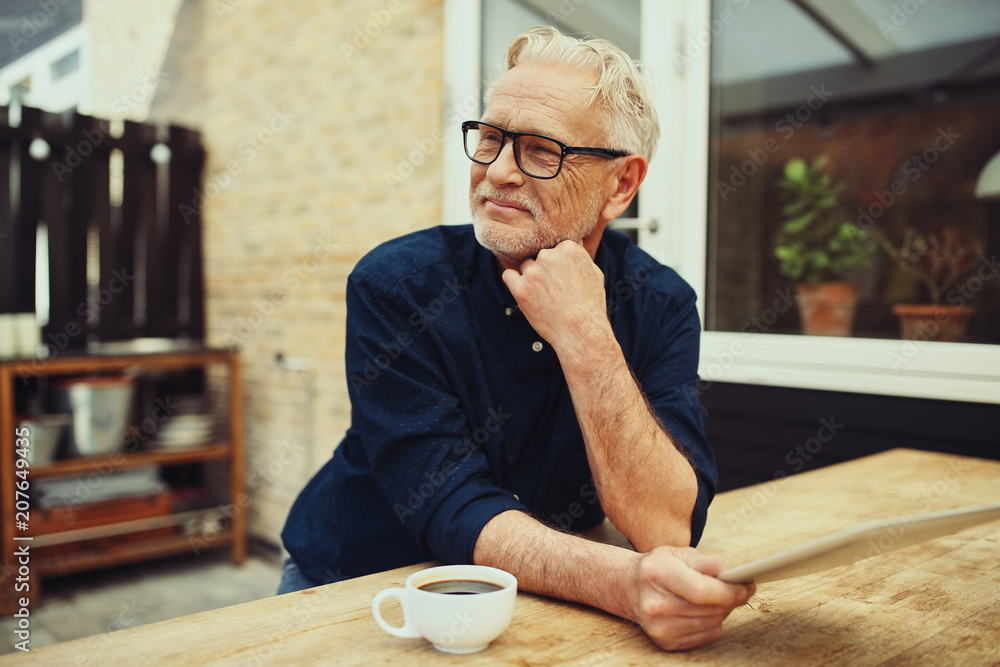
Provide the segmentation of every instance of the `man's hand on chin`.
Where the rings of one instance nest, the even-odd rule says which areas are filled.
[[[603,274],[580,243],[567,240],[561,242],[553,248],[541,250],[535,259],[527,259],[520,265],[519,270],[507,269],[502,276],[505,283],[533,328],[558,351],[596,336],[606,336],[610,334]]]

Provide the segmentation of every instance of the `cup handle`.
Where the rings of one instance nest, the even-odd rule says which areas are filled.
[[[405,638],[416,638],[420,637],[411,614],[407,614],[407,588],[394,587],[383,590],[376,595],[372,604],[372,611],[375,619],[382,629],[395,636]],[[404,626],[393,626],[386,622],[381,615],[380,608],[382,601],[390,597],[394,597],[398,599],[403,609],[404,617]]]

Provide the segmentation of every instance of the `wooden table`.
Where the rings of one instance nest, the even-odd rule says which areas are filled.
[[[264,665],[349,664],[574,665],[719,664],[999,664],[1000,658],[1000,521],[816,575],[760,585],[756,597],[726,620],[722,639],[696,650],[675,655],[660,652],[635,625],[593,609],[528,594],[520,594],[511,627],[485,651],[467,657],[438,654],[426,641],[394,638],[380,630],[369,613],[372,597],[385,586],[402,586],[406,575],[426,565],[398,569],[304,591],[47,647],[30,653],[41,664],[108,665]],[[897,450],[720,495],[713,504],[701,551],[723,554],[733,566],[865,521],[1000,501],[1000,462],[906,450]]]

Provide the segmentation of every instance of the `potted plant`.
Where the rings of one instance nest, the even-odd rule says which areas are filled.
[[[853,224],[840,210],[837,201],[847,184],[834,182],[827,170],[829,159],[821,155],[811,165],[799,158],[789,159],[778,182],[780,198],[785,202],[782,211],[786,219],[776,239],[775,252],[781,273],[796,282],[796,293],[803,333],[812,335],[851,336],[858,297],[858,286],[842,279],[848,269],[869,263],[873,255],[874,245],[866,231]]]
[[[953,342],[965,339],[969,319],[975,312],[975,308],[965,303],[965,296],[949,293],[960,277],[975,266],[977,258],[982,254],[982,246],[978,241],[969,239],[954,226],[947,226],[936,232],[922,233],[907,225],[900,245],[895,246],[884,232],[875,227],[871,229],[872,236],[902,273],[925,286],[930,300],[930,304],[894,304],[893,311],[900,319],[901,337],[906,340],[929,340]],[[942,303],[942,298],[947,294],[948,304]]]

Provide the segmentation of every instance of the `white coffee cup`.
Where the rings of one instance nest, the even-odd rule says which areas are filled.
[[[384,630],[398,637],[411,638],[423,637],[432,643],[435,648],[446,653],[465,654],[483,650],[507,628],[512,618],[516,599],[517,581],[512,574],[492,567],[469,565],[452,565],[431,568],[419,571],[407,577],[404,588],[396,587],[383,590],[374,597],[372,608],[375,619]],[[392,626],[383,619],[380,609],[382,601],[391,597],[398,599],[402,607],[404,619],[403,626]]]

